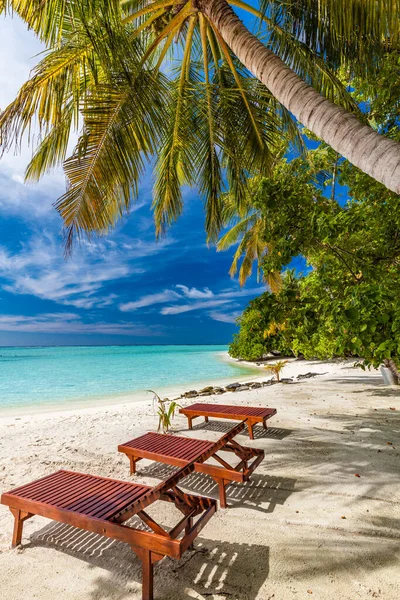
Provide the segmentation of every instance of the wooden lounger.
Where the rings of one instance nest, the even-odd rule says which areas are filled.
[[[184,493],[176,485],[180,479],[194,471],[196,465],[193,461],[154,488],[147,486],[100,477],[62,470],[1,495],[1,503],[9,507],[15,518],[12,542],[13,548],[21,542],[23,522],[34,515],[38,515],[128,543],[142,562],[142,600],[153,600],[153,564],[167,556],[179,559],[211,517],[215,513],[217,506],[216,500]],[[166,530],[145,512],[145,508],[158,500],[162,500],[173,503],[183,513],[183,517],[172,529]],[[136,514],[147,527],[148,531],[123,524]],[[196,460],[201,460],[202,456],[197,456]],[[205,453],[205,460],[209,456]]]
[[[208,417],[212,417],[236,420],[246,420],[250,439],[254,439],[253,430],[253,426],[257,423],[262,423],[264,428],[267,429],[267,420],[277,413],[276,408],[247,407],[230,405],[200,403],[196,403],[184,408],[181,408],[179,412],[187,416],[189,429],[192,429],[192,420],[200,416],[204,416],[207,423]]]
[[[217,461],[219,465],[195,462],[195,471],[208,474],[217,482],[219,489],[220,506],[226,509],[226,486],[235,481],[242,483],[248,480],[255,469],[264,458],[264,450],[243,447],[232,439],[245,427],[244,421],[233,428],[215,443],[209,441],[155,433],[149,433],[118,446],[118,450],[126,455],[130,461],[130,471],[132,475],[136,470],[136,462],[144,458],[180,467],[184,466],[193,459],[200,452],[212,453],[212,458]],[[239,458],[239,462],[236,466],[232,466],[218,455],[217,451],[223,451],[233,453]]]

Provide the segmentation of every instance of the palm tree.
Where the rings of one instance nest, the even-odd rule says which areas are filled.
[[[238,280],[242,287],[253,272],[253,263],[257,262],[257,281],[263,280],[270,288],[272,292],[277,293],[281,286],[281,274],[277,271],[264,273],[261,268],[263,258],[271,249],[270,244],[266,243],[264,237],[265,226],[264,219],[260,210],[254,207],[252,200],[252,189],[258,187],[260,178],[257,177],[248,181],[248,188],[246,194],[246,202],[238,209],[235,199],[231,194],[226,194],[222,211],[223,225],[229,228],[217,242],[217,251],[223,251],[237,244],[237,246],[229,272],[233,278],[238,271]]]
[[[36,118],[41,132],[40,143],[27,170],[27,178],[33,180],[63,161],[69,188],[56,204],[65,222],[68,248],[76,234],[107,231],[129,207],[147,160],[157,155],[153,206],[159,235],[182,211],[181,185],[198,185],[206,203],[206,228],[213,241],[223,223],[221,197],[224,186],[224,174],[239,207],[245,196],[245,182],[249,174],[266,173],[283,135],[297,136],[290,113],[349,160],[393,190],[400,192],[400,146],[360,122],[358,110],[345,88],[329,68],[318,37],[309,47],[299,39],[306,30],[304,17],[312,0],[298,0],[295,12],[283,11],[280,1],[261,2],[258,9],[240,0],[115,0],[89,0],[77,3],[70,0],[0,0],[0,8],[15,10],[50,48],[14,101],[0,116],[0,130],[3,149],[19,143]],[[369,17],[363,21],[364,48],[374,32],[375,47],[397,43],[399,11],[389,17],[380,4],[379,20],[369,0],[348,0],[362,4]],[[231,5],[260,18],[267,38],[266,45],[243,25]],[[340,18],[328,20],[320,10],[315,20],[324,42],[331,39],[333,30],[342,35]],[[81,130],[79,141],[71,157],[65,160],[72,129]],[[360,52],[360,48],[345,48],[343,65]],[[330,6],[329,0],[321,0],[317,5]]]
[[[268,272],[262,269],[263,258],[273,249],[272,244],[266,241],[266,220],[259,202],[254,201],[259,198],[263,182],[263,176],[248,178],[244,202],[239,207],[232,193],[225,194],[223,201],[223,226],[228,229],[217,242],[217,251],[224,251],[232,246],[237,245],[229,273],[233,278],[238,271],[238,279],[241,286],[245,284],[246,280],[251,276],[254,262],[257,262],[257,279],[265,281],[273,293],[278,293],[282,285],[282,278],[279,271],[273,270]],[[272,164],[269,175],[269,180],[277,185],[279,190],[278,195],[282,198],[286,196],[290,187],[295,182],[297,194],[301,184],[311,183],[315,186],[322,188],[330,184],[333,192],[335,187],[335,181],[339,168],[338,159],[336,153],[322,143],[317,150],[306,152],[288,162],[283,159],[288,150],[288,144],[283,143]],[[262,193],[261,203],[265,202],[265,197]],[[239,268],[239,262],[242,258],[242,261]]]

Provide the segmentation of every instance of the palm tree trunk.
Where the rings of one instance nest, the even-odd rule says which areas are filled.
[[[244,26],[226,0],[196,0],[197,8],[208,18],[243,65],[268,88],[278,101],[290,111],[301,123],[361,170],[382,183],[391,190],[400,194],[400,144],[381,135],[368,126],[363,124],[352,114],[323,97],[303,80]]]
[[[396,364],[392,359],[385,359],[383,362],[384,366],[390,370],[398,384],[399,384],[400,380],[400,374]]]

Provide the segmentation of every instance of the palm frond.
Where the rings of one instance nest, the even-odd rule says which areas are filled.
[[[73,155],[65,163],[64,168],[69,184],[67,191],[55,204],[63,219],[66,230],[66,250],[70,251],[75,237],[79,237],[82,233],[105,232],[128,210],[132,200],[136,195],[139,178],[144,166],[144,159],[153,153],[165,119],[162,97],[167,91],[164,78],[161,74],[156,78],[143,72],[132,85],[105,84],[97,87],[85,101],[82,111],[85,124],[84,132]]]
[[[362,74],[379,69],[379,57],[400,45],[400,0],[296,0],[292,2],[281,2],[281,0],[260,0],[260,11],[264,14],[272,14],[280,22],[283,29],[291,33],[313,51],[319,54],[323,53],[323,57],[336,68],[342,66],[348,68],[353,73]]]
[[[25,180],[30,182],[37,181],[45,174],[55,167],[61,165],[65,160],[70,137],[70,133],[73,117],[73,106],[71,101],[65,108],[57,124],[53,126],[49,132],[40,143],[26,169],[25,176]]]
[[[219,240],[217,244],[217,251],[223,251],[228,249],[233,245],[237,244],[240,239],[246,232],[254,227],[256,223],[259,218],[257,214],[253,214],[249,216],[240,220],[223,235]]]
[[[168,226],[177,219],[181,212],[183,205],[182,201],[181,186],[185,184],[192,185],[195,180],[194,168],[195,164],[195,156],[193,152],[193,144],[190,143],[195,129],[191,107],[191,101],[192,95],[190,83],[190,73],[187,69],[190,62],[191,44],[195,23],[195,17],[191,17],[190,26],[180,72],[180,78],[172,84],[173,90],[167,107],[168,121],[158,154],[158,158],[155,169],[156,175],[153,198],[153,207],[157,236],[164,234]]]
[[[263,275],[263,279],[269,287],[272,293],[276,294],[280,292],[282,288],[283,281],[281,273],[278,271],[271,271],[273,272],[265,273]]]
[[[90,83],[100,78],[99,66],[97,61],[85,42],[79,42],[50,52],[45,57],[36,67],[31,78],[23,85],[16,98],[1,114],[0,121],[1,146],[3,150],[7,150],[13,145],[19,145],[24,134],[31,131],[32,122],[35,118],[40,130],[45,136],[51,128],[58,124],[64,112],[64,107],[70,103],[75,125],[79,120],[79,102],[86,92]]]
[[[200,14],[201,51],[203,56],[204,74],[204,98],[206,106],[206,111],[199,111],[204,125],[204,144],[206,147],[203,153],[203,158],[200,162],[200,170],[199,174],[200,184],[200,191],[205,198],[206,210],[206,230],[210,240],[215,241],[222,226],[222,209],[221,196],[222,180],[220,160],[217,145],[215,114],[214,106],[215,102],[215,90],[210,81],[209,69],[210,57],[207,33],[208,25],[205,18]]]

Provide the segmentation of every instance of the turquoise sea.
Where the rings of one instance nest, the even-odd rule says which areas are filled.
[[[17,409],[27,407],[49,407],[87,400],[114,398],[125,394],[141,392],[150,389],[160,391],[171,386],[187,389],[191,388],[191,383],[206,383],[218,380],[232,381],[236,378],[254,374],[254,369],[228,362],[224,356],[227,351],[227,346],[82,346],[78,347],[0,347],[0,409]]]

